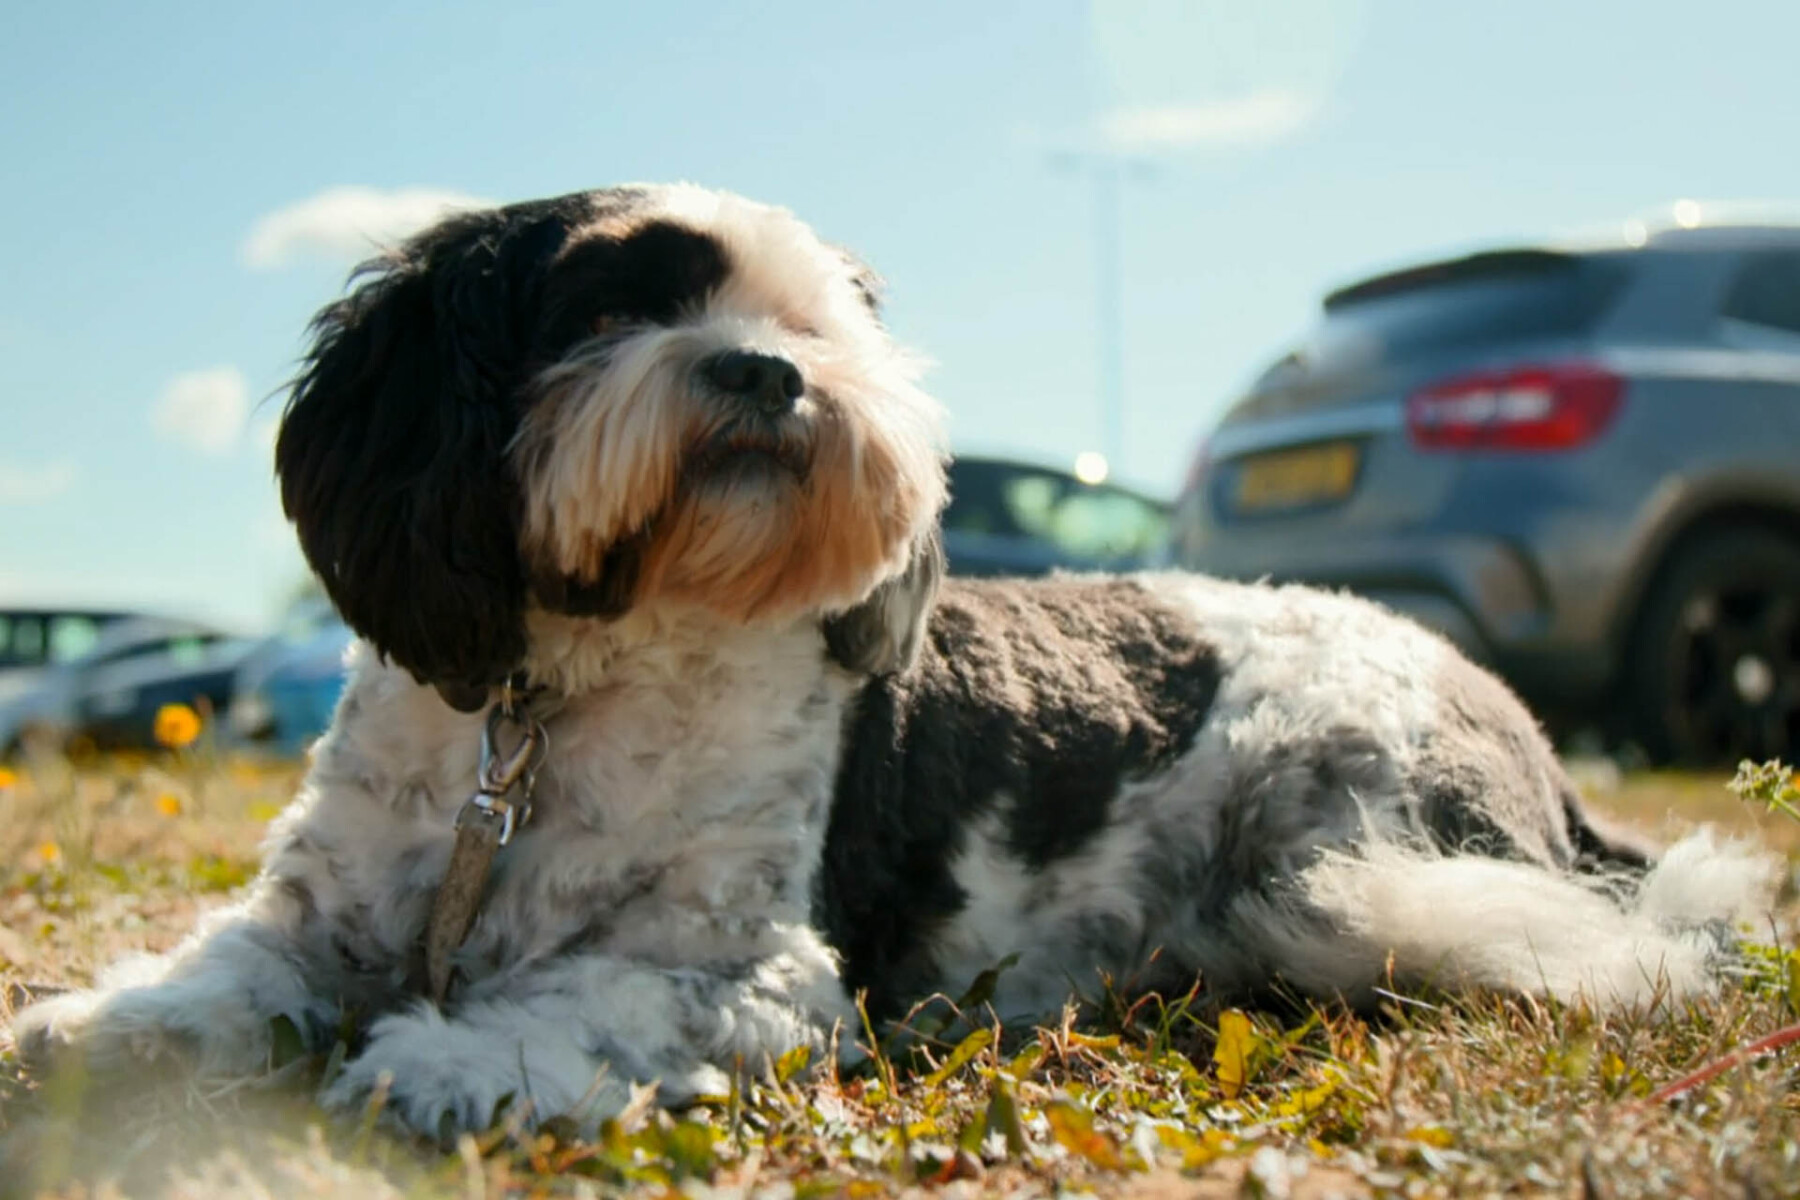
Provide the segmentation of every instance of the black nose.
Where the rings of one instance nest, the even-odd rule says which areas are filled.
[[[746,351],[725,351],[707,358],[700,366],[704,377],[721,391],[770,412],[786,412],[804,391],[804,382],[798,369],[785,358]]]

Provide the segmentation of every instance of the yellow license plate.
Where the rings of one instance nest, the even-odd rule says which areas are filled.
[[[1338,442],[1262,454],[1246,459],[1239,469],[1235,492],[1236,507],[1241,511],[1260,511],[1301,507],[1337,501],[1350,493],[1355,484],[1360,460],[1360,446],[1351,442]]]

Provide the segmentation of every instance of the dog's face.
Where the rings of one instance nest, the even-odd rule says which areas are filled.
[[[496,684],[524,660],[528,607],[604,618],[650,603],[700,608],[741,623],[819,615],[841,659],[868,670],[890,667],[908,651],[937,574],[934,526],[944,495],[938,410],[914,383],[918,367],[881,326],[871,272],[784,211],[691,186],[618,188],[451,217],[364,270],[361,284],[316,319],[315,341],[284,418],[276,455],[284,502],[310,561],[348,621],[380,650],[421,678],[454,689]]]

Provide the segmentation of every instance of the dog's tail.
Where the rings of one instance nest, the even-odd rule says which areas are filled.
[[[1529,863],[1445,852],[1417,844],[1372,839],[1352,850],[1326,852],[1299,880],[1305,907],[1315,920],[1295,922],[1275,906],[1239,914],[1281,945],[1263,942],[1280,969],[1302,988],[1368,1001],[1371,986],[1389,977],[1400,985],[1476,986],[1588,1001],[1602,1008],[1645,1006],[1708,992],[1732,954],[1739,923],[1767,918],[1778,867],[1773,858],[1704,829],[1677,842],[1653,862],[1628,844],[1599,835],[1576,870],[1560,871]],[[1322,940],[1320,917],[1332,933]]]

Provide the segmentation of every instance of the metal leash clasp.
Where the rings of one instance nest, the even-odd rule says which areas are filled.
[[[548,752],[548,736],[541,719],[519,703],[510,685],[487,713],[480,740],[476,790],[456,813],[455,838],[443,879],[435,892],[423,939],[422,987],[435,1003],[442,1004],[447,998],[454,969],[454,957],[467,938],[479,912],[496,852],[530,819],[535,778]],[[517,741],[501,735],[510,728]]]
[[[505,846],[519,828],[529,821],[535,777],[548,752],[548,735],[542,723],[527,713],[516,712],[509,693],[490,709],[481,735],[476,790],[459,812],[456,823],[458,830],[470,821],[499,822],[497,845]],[[517,731],[518,741],[508,750],[500,752],[502,728],[509,726]]]

